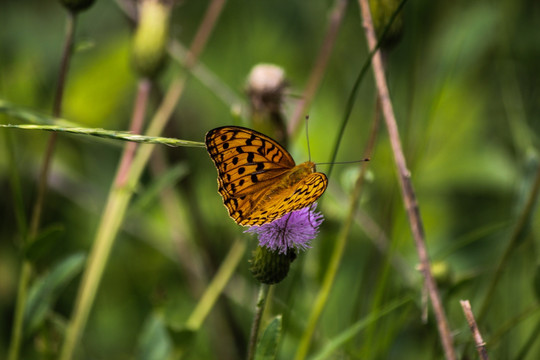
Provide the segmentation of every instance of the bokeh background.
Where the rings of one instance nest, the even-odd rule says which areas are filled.
[[[409,1],[403,9],[401,36],[386,55],[388,81],[402,141],[425,226],[427,243],[458,354],[476,357],[470,334],[458,300],[470,299],[474,310],[480,307],[498,265],[521,221],[525,221],[480,327],[492,358],[537,359],[540,355],[538,248],[540,217],[535,209],[522,217],[539,172],[540,92],[540,2],[532,0],[464,1],[441,2]],[[204,148],[159,148],[143,176],[110,257],[80,346],[80,359],[119,359],[146,358],[140,344],[157,316],[168,325],[183,325],[236,238],[244,238],[249,246],[227,287],[188,347],[187,359],[234,359],[244,357],[258,286],[249,272],[249,257],[257,243],[229,218],[217,190],[215,169]],[[422,279],[416,268],[418,259],[403,205],[385,125],[381,123],[365,178],[360,203],[332,291],[313,339],[310,356],[317,356],[344,331],[398,299],[405,303],[372,322],[323,358],[337,359],[434,359],[443,357],[433,314],[423,323]],[[285,69],[290,86],[283,109],[290,117],[305,87],[326,33],[333,1],[242,1],[228,0],[200,60],[220,86],[195,76],[188,77],[185,90],[164,135],[199,142],[210,128],[231,124],[250,126],[236,110],[247,109],[246,78],[252,67],[260,62],[277,64]],[[77,20],[75,51],[67,79],[62,117],[86,127],[125,130],[129,125],[138,80],[129,59],[133,27],[115,1],[98,1]],[[89,252],[124,143],[74,135],[60,135],[51,171],[41,233],[50,245],[34,262],[36,281],[68,257]],[[65,28],[65,12],[56,1],[4,1],[0,7],[0,98],[14,105],[47,114],[51,111]],[[28,218],[35,200],[37,176],[49,133],[0,128],[0,355],[8,351],[23,249],[16,208],[20,205]],[[336,165],[319,209],[326,216],[318,239],[293,263],[288,277],[274,288],[265,316],[283,314],[283,329],[277,359],[292,358],[324,275],[333,246],[346,218],[353,186],[360,172],[358,164]],[[329,162],[353,86],[368,54],[358,3],[349,1],[327,68],[308,113],[311,157],[315,162]],[[80,280],[80,272],[54,293],[45,319],[24,339],[22,359],[53,358],[61,342],[62,326],[70,316]],[[371,70],[361,83],[336,161],[363,159],[377,108]],[[183,0],[173,9],[170,36],[189,46],[209,2]],[[161,75],[148,112],[152,114],[171,79],[186,71],[172,59]],[[309,159],[303,126],[290,140],[289,150],[298,163]],[[162,332],[156,344],[173,344],[183,337]],[[21,123],[2,114],[1,123]],[[13,189],[14,173],[22,198]]]

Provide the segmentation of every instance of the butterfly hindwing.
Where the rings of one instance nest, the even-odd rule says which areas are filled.
[[[308,175],[295,185],[280,193],[279,201],[269,201],[262,204],[242,220],[241,225],[260,225],[277,219],[290,212],[304,208],[315,202],[324,192],[327,186],[327,178],[325,174],[319,172],[315,172]]]

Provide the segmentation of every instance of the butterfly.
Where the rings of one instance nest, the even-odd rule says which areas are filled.
[[[206,135],[205,142],[207,150],[218,171],[218,191],[221,195],[231,218],[239,225],[247,226],[260,225],[271,222],[290,212],[309,206],[323,194],[327,186],[328,181],[326,175],[316,171],[315,164],[309,161],[296,165],[292,157],[278,142],[263,134],[251,129],[234,126],[224,126],[209,131]]]

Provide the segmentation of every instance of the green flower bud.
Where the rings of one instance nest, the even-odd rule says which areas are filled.
[[[290,267],[290,263],[296,258],[296,254],[294,250],[290,250],[285,254],[281,254],[277,251],[270,250],[265,247],[258,246],[256,250],[253,253],[253,258],[249,261],[251,262],[250,271],[257,280],[265,284],[275,284],[281,282],[287,275]]]
[[[169,39],[170,7],[158,0],[143,0],[140,5],[140,14],[138,26],[135,33],[132,54],[134,63],[136,70],[140,75],[151,77],[155,76],[163,66],[166,58],[166,48]]]
[[[95,0],[60,0],[60,3],[66,8],[72,12],[76,12],[83,11],[89,8],[93,4]]]

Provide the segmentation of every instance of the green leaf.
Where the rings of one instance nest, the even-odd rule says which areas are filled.
[[[41,259],[47,258],[49,254],[53,251],[57,250],[56,246],[58,241],[59,235],[64,232],[64,226],[60,224],[55,224],[48,227],[39,232],[38,236],[26,247],[25,251],[25,255],[26,259],[32,263],[35,263]]]
[[[28,301],[26,305],[24,317],[24,327],[26,336],[31,335],[43,322],[47,314],[51,309],[61,291],[75,276],[81,272],[85,261],[85,254],[81,253],[76,253],[68,257],[57,265],[47,274],[37,279],[32,286],[29,292]]]
[[[259,341],[256,349],[255,358],[257,360],[271,360],[276,358],[278,345],[281,334],[282,326],[282,316],[278,315],[272,319],[265,329]]]
[[[141,333],[138,341],[136,359],[139,360],[159,360],[171,358],[173,348],[171,340],[168,333],[166,325],[163,320],[162,316],[156,313],[152,313],[147,319]]]

